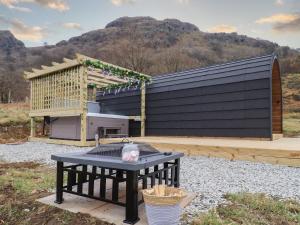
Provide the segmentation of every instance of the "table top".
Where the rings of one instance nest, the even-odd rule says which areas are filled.
[[[126,162],[121,159],[122,158],[107,157],[99,155],[95,155],[87,154],[88,150],[87,152],[83,152],[56,154],[51,156],[51,159],[57,161],[71,163],[87,165],[102,167],[112,169],[119,169],[126,170],[135,171],[148,168],[159,164],[183,157],[185,155],[182,153],[174,152],[170,152],[169,155],[165,155],[162,151],[160,154],[156,154],[146,157],[142,157],[136,162]]]

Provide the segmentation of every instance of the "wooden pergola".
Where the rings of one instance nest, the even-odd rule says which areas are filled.
[[[80,116],[81,120],[81,139],[78,145],[83,146],[88,145],[86,138],[87,132],[87,104],[89,92],[87,87],[92,87],[92,99],[96,100],[96,93],[97,89],[102,89],[110,85],[128,83],[128,79],[119,77],[102,70],[87,66],[85,65],[86,60],[99,61],[99,60],[88,57],[77,53],[75,59],[70,59],[64,58],[64,62],[60,63],[53,62],[51,66],[41,66],[41,69],[32,69],[32,72],[24,72],[25,78],[30,81],[30,111],[29,115],[31,120],[31,131],[30,140],[36,140],[35,123],[37,117],[57,117]],[[131,119],[140,120],[141,122],[141,136],[145,136],[145,84],[144,81],[141,85],[141,116],[135,115],[130,116]],[[112,66],[123,70],[130,71],[130,70],[107,63],[100,61],[106,65]],[[51,140],[51,143],[61,143],[68,144],[68,141],[54,140]],[[76,141],[69,141],[72,144],[76,144]]]

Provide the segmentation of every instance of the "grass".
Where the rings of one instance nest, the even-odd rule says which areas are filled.
[[[191,224],[194,225],[224,225],[228,224],[233,225],[238,224],[261,225],[295,225],[300,224],[300,203],[288,200],[282,200],[269,197],[263,194],[237,193],[239,194],[228,194],[224,197],[231,203],[221,205],[205,214],[201,214],[194,219]]]
[[[42,204],[36,201],[36,199],[49,195],[55,186],[55,174],[54,170],[44,166],[40,166],[39,164],[29,162],[27,163],[8,163],[10,164],[0,163],[0,224],[11,225],[51,225],[55,224],[64,225],[110,225],[108,223],[101,221],[86,214],[69,212],[58,208]]]
[[[12,164],[12,166],[7,168],[1,172],[0,181],[0,186],[4,187],[7,186],[12,186],[14,190],[17,194],[27,195],[31,193],[45,191],[52,191],[55,187],[55,174],[53,170],[46,167],[42,167],[35,163],[22,163],[22,168],[13,166],[19,164]]]
[[[29,104],[23,103],[14,103],[10,104],[0,104],[0,144],[5,143],[13,143],[20,142],[24,141],[28,139],[30,133],[29,112]],[[42,119],[38,117],[36,120],[37,122],[37,135],[41,134],[42,124]]]
[[[23,103],[15,103],[11,104],[0,104],[0,126],[8,125],[12,125],[28,123],[29,121],[29,115],[28,117],[29,109],[29,104]]]
[[[293,113],[288,113],[284,114],[283,123],[283,128],[285,136],[300,136],[300,113],[295,113],[295,112]]]

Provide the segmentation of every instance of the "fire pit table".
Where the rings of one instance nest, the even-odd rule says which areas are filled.
[[[144,201],[138,198],[138,186],[140,182],[142,188],[146,189],[150,184],[152,188],[156,184],[165,184],[170,186],[179,187],[180,183],[179,177],[180,169],[180,158],[185,154],[174,152],[160,152],[148,145],[144,144],[138,144],[140,155],[138,162],[126,162],[122,160],[122,150],[124,143],[118,144],[111,144],[101,145],[88,152],[72,153],[68,153],[52,155],[51,159],[57,161],[56,194],[56,203],[61,204],[63,201],[63,192],[69,193],[94,199],[122,206],[126,208],[124,222],[130,224],[134,224],[139,221],[138,212],[138,205]],[[126,190],[126,195],[125,202],[119,201],[119,183],[125,182]],[[111,179],[111,198],[107,196],[107,179]],[[100,179],[100,189],[99,193],[95,193],[95,181]],[[83,188],[84,184],[87,185],[87,190]],[[64,178],[66,178],[66,185],[64,185]]]

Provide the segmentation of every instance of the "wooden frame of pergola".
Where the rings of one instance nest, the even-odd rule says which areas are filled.
[[[80,116],[81,120],[81,136],[80,141],[71,141],[65,140],[47,139],[47,142],[53,143],[68,144],[83,146],[94,144],[86,140],[87,130],[87,112],[88,90],[88,86],[93,87],[93,97],[96,98],[96,90],[112,85],[126,83],[129,81],[125,78],[120,78],[111,74],[107,74],[102,70],[86,66],[84,61],[88,60],[99,61],[99,60],[88,57],[77,53],[75,59],[68,59],[64,58],[64,62],[60,63],[53,62],[51,66],[41,66],[41,69],[32,69],[32,72],[24,72],[25,78],[30,81],[30,114],[29,112],[31,128],[30,140],[44,140],[46,139],[36,138],[36,130],[35,117],[55,117]],[[144,81],[141,85],[141,116],[134,115],[130,116],[130,119],[141,120],[141,136],[145,136],[145,101],[146,89]],[[130,71],[130,70],[107,63],[101,61],[100,62],[123,70]]]

